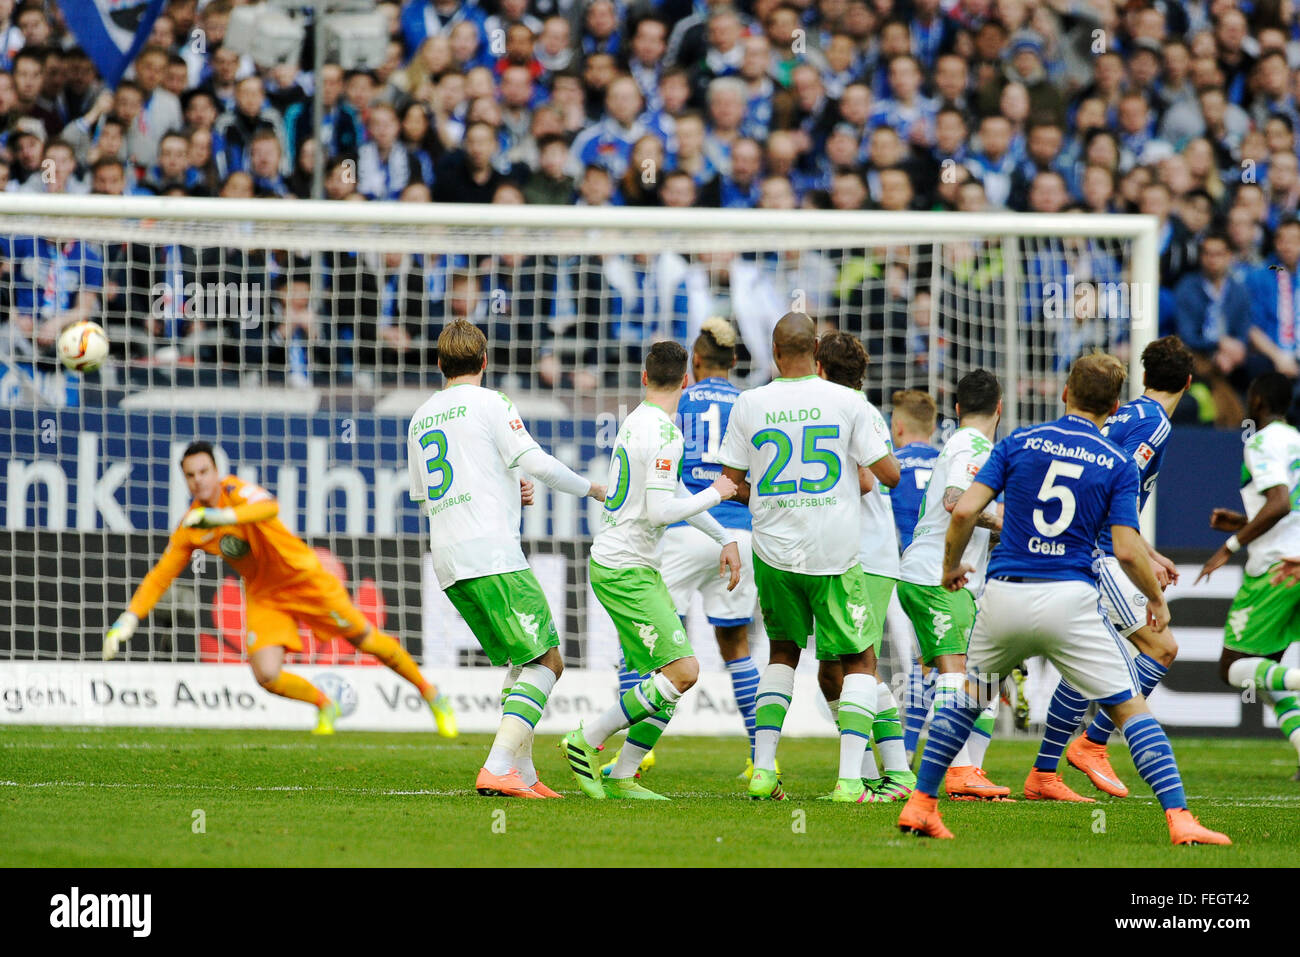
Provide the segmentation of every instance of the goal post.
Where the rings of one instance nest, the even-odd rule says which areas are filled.
[[[1059,416],[1060,389],[1071,359],[1097,347],[1128,357],[1134,390],[1141,381],[1140,352],[1157,330],[1158,256],[1155,218],[1128,216],[658,209],[33,195],[3,192],[0,202],[0,296],[5,328],[0,350],[0,454],[4,459],[0,561],[0,661],[95,659],[102,638],[189,502],[175,459],[187,442],[206,437],[219,448],[219,465],[269,487],[289,528],[318,548],[366,613],[384,622],[429,666],[485,665],[468,631],[432,582],[421,519],[406,497],[404,429],[411,412],[441,383],[434,347],[439,329],[454,317],[471,318],[489,337],[489,384],[510,394],[540,444],[582,473],[603,477],[617,423],[639,400],[640,357],[653,339],[674,338],[689,346],[704,319],[719,314],[736,322],[742,347],[736,383],[751,387],[771,378],[770,329],[783,312],[798,310],[862,338],[871,356],[867,391],[887,415],[894,389],[926,388],[950,418],[956,379],[979,365],[995,371],[1006,390],[1004,429]],[[612,627],[591,599],[584,569],[593,505],[540,490],[524,519],[525,546],[550,600],[570,664],[605,669],[618,657]],[[125,651],[129,661],[175,662],[241,661],[239,587],[219,561],[196,559]],[[112,341],[111,359],[95,374],[67,374],[53,358],[48,330],[83,314],[104,324]],[[721,666],[698,604],[688,626],[706,668]],[[355,660],[341,650],[308,641],[304,655],[314,661]]]

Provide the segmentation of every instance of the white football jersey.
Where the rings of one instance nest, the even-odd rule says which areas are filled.
[[[622,422],[611,458],[606,495],[599,526],[595,532],[590,552],[591,559],[606,568],[619,569],[637,567],[660,569],[660,546],[665,526],[651,523],[647,516],[646,492],[651,488],[675,492],[678,486],[680,464],[684,449],[683,434],[668,415],[659,407],[644,401]]]
[[[512,403],[503,393],[464,383],[440,391],[424,402],[415,413],[408,428],[408,462],[411,500],[424,503],[423,512],[429,519],[434,570],[444,590],[457,581],[528,568],[520,543],[521,499],[516,462],[527,451],[537,446]]]
[[[894,578],[898,578],[900,565],[898,537],[888,488],[878,481],[874,489],[862,497],[862,533],[858,559],[864,570],[872,574]],[[870,424],[889,452],[893,451],[891,434],[886,420],[877,408],[863,395],[867,407]]]
[[[1300,553],[1300,513],[1297,509],[1297,497],[1300,493],[1300,431],[1279,419],[1257,432],[1245,446],[1243,463],[1241,495],[1248,520],[1253,519],[1265,503],[1265,494],[1269,488],[1281,485],[1286,489],[1292,504],[1292,511],[1264,534],[1250,543],[1245,571],[1250,576],[1262,575],[1269,567],[1284,557],[1293,557]]]
[[[942,579],[944,544],[952,514],[942,505],[947,488],[968,489],[993,450],[993,442],[977,429],[967,427],[958,430],[951,436],[935,460],[920,511],[912,542],[902,555],[899,578],[913,584],[938,586]],[[981,589],[987,563],[990,531],[976,526],[963,556],[963,562],[974,567],[966,587],[977,595]]]
[[[813,375],[796,379],[779,378],[768,384],[741,394],[734,407],[717,460],[725,466],[747,471],[750,488],[749,506],[753,517],[753,550],[768,566],[807,575],[841,575],[856,563],[861,541],[862,511],[858,466],[873,464],[890,451],[872,427],[864,395]]]

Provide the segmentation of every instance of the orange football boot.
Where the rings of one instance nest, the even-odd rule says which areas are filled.
[[[950,800],[977,800],[1012,801],[1009,788],[995,784],[988,779],[983,769],[970,765],[949,768],[945,776],[945,788]]]
[[[937,798],[915,790],[910,794],[898,820],[898,826],[901,832],[940,839],[953,839],[954,835],[943,824],[938,808]]]
[[[524,783],[517,771],[513,770],[504,775],[495,775],[482,768],[477,776],[475,787],[480,795],[493,796],[518,797],[536,799],[542,799],[542,795]]]
[[[562,798],[564,796],[547,787],[540,779],[530,786],[533,791],[545,798]]]
[[[1030,771],[1024,786],[1024,796],[1030,800],[1052,800],[1079,803],[1096,803],[1095,799],[1083,796],[1075,792],[1064,782],[1059,773],[1046,772],[1035,768]]]
[[[1187,808],[1166,810],[1166,816],[1173,845],[1207,844],[1212,845],[1232,845],[1231,841],[1226,834],[1213,831],[1201,825]]]
[[[1119,778],[1109,762],[1106,746],[1089,740],[1085,735],[1080,735],[1071,742],[1066,752],[1066,757],[1069,764],[1085,774],[1096,788],[1119,799],[1128,796],[1129,790]]]

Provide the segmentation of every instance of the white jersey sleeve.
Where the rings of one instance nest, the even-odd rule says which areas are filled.
[[[968,427],[960,429],[951,436],[935,461],[922,503],[912,542],[902,556],[899,575],[901,580],[914,584],[936,586],[941,583],[944,543],[951,520],[951,514],[943,503],[948,488],[968,489],[992,452],[993,443],[978,430]],[[980,590],[987,561],[990,532],[977,526],[963,555],[963,562],[975,568],[966,587],[977,594]]]
[[[1300,513],[1295,507],[1297,493],[1300,489],[1300,432],[1285,422],[1275,421],[1259,431],[1247,444],[1244,451],[1242,498],[1248,520],[1254,518],[1265,503],[1268,490],[1280,486],[1287,490],[1292,502],[1292,511],[1266,532],[1247,545],[1248,557],[1245,569],[1247,575],[1260,576],[1280,559],[1300,554]]]
[[[862,506],[861,542],[858,559],[864,570],[871,574],[897,579],[900,565],[897,531],[888,488],[878,481],[875,487],[861,498]],[[878,409],[863,396],[870,432],[876,438],[887,454],[892,452],[892,439],[888,424]]]
[[[512,401],[501,392],[495,392],[495,396],[498,401],[485,403],[486,411],[490,410],[494,439],[503,463],[507,468],[513,468],[524,453],[539,446],[529,433]]]

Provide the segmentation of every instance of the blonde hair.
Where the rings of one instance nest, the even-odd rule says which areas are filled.
[[[892,411],[893,417],[901,419],[909,431],[930,434],[934,432],[937,422],[937,409],[935,401],[928,393],[915,389],[895,391],[891,397]]]
[[[705,367],[713,369],[730,369],[735,361],[735,348],[738,341],[738,336],[735,328],[729,320],[720,316],[713,316],[704,321],[693,346],[693,352],[698,356]]]
[[[486,355],[487,342],[483,332],[466,319],[456,319],[444,328],[438,339],[438,364],[445,378],[449,379],[479,372],[483,367],[483,362]]]
[[[1113,412],[1128,374],[1124,364],[1116,357],[1107,353],[1096,351],[1079,358],[1072,364],[1067,382],[1068,404],[1094,415],[1108,414]]]

